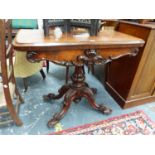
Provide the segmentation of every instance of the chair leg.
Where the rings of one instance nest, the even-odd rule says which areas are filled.
[[[26,92],[28,88],[28,85],[27,78],[23,78],[23,82],[25,90],[23,91]]]
[[[69,66],[66,66],[66,85],[68,83],[69,77]]]
[[[18,96],[18,98],[20,102],[20,103],[24,103],[24,101],[22,97],[17,88],[17,86],[16,81],[14,76],[12,76],[12,80],[15,85],[15,94],[17,98]]]
[[[42,68],[40,71],[40,72],[44,81],[45,77],[46,79],[46,76]]]
[[[48,74],[49,71],[49,60],[46,60],[46,70]]]

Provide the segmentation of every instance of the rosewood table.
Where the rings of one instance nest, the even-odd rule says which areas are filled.
[[[69,62],[73,64],[75,68],[75,70],[71,78],[72,83],[66,84],[59,89],[57,95],[51,93],[47,95],[43,95],[45,100],[50,99],[58,99],[64,96],[64,102],[63,107],[60,112],[55,114],[51,120],[49,120],[48,124],[49,128],[53,126],[62,118],[69,108],[72,102],[77,102],[83,97],[87,98],[91,106],[95,109],[105,114],[110,114],[112,110],[102,104],[97,104],[95,101],[94,95],[97,91],[94,89],[89,87],[89,85],[85,82],[84,65],[95,64],[107,63],[124,56],[134,56],[138,53],[138,48],[143,46],[144,42],[142,39],[138,38],[125,34],[116,31],[108,30],[104,30],[99,32],[97,36],[90,36],[85,32],[75,32],[63,34],[61,33],[54,33],[47,37],[44,36],[44,32],[41,30],[20,30],[17,35],[13,43],[14,49],[21,52],[23,51],[27,51],[27,59],[32,62],[35,62],[43,60],[66,62]]]

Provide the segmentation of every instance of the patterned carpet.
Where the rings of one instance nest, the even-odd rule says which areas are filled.
[[[137,111],[132,113],[131,113],[115,117],[113,117],[109,119],[93,123],[80,126],[73,128],[54,133],[52,134],[69,135],[154,135],[155,133],[155,122],[151,121],[149,117],[142,111]]]

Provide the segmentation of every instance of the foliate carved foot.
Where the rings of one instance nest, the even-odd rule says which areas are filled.
[[[98,106],[98,110],[102,112],[104,114],[108,114],[106,115],[111,114],[112,110],[109,108],[101,104]]]
[[[65,114],[68,110],[72,102],[75,98],[76,94],[76,91],[75,91],[71,89],[69,89],[65,95],[64,99],[64,103],[62,108],[59,113],[56,113],[53,117],[48,123],[48,127],[52,127],[56,124],[63,118]]]
[[[88,99],[88,103],[95,109],[102,112],[104,114],[109,114],[113,111],[111,109],[107,107],[102,104],[100,105],[96,104],[94,97],[94,95],[92,89],[91,89],[87,87],[86,88],[81,91],[83,91],[82,95]]]
[[[48,127],[51,127],[49,128],[53,127],[60,121],[61,117],[60,115],[56,113],[53,117],[48,123]]]
[[[45,101],[53,100],[57,99],[61,99],[59,98],[63,97],[63,95],[67,92],[70,87],[69,85],[65,85],[63,86],[58,90],[58,94],[55,94],[51,93],[47,95],[44,95],[43,98]]]
[[[48,101],[54,99],[56,95],[52,93],[51,93],[47,95],[43,95],[43,97],[44,101]]]

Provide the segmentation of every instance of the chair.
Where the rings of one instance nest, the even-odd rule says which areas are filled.
[[[24,89],[25,87],[25,92],[27,91],[28,87],[28,83],[27,81],[28,77],[29,77],[35,74],[36,74],[39,70],[41,74],[43,79],[47,78],[46,77],[46,76],[42,68],[43,65],[42,62],[36,63],[32,63],[27,60],[26,56],[26,52],[23,52],[15,51],[15,57],[14,70],[14,74],[16,78],[21,78],[23,79]]]
[[[50,34],[50,28],[61,27],[62,31],[65,32],[69,32],[71,31],[75,28],[82,28],[87,29],[89,33],[91,36],[96,35],[97,35],[97,33],[100,29],[100,20],[96,19],[44,19],[43,22],[44,35],[47,36]],[[72,64],[63,62],[53,61],[53,63],[67,67],[66,68],[66,83],[68,83],[69,78],[68,73],[69,75],[69,67],[73,65]],[[88,66],[89,72],[91,69],[93,73],[94,69],[93,64],[89,64]],[[49,69],[49,62],[47,59],[47,73]]]
[[[63,32],[69,32],[71,31],[73,27],[83,28],[88,29],[89,33],[91,36],[96,35],[97,35],[98,29],[99,31],[100,24],[100,20],[98,19],[43,19],[43,27],[45,36],[48,36],[49,34],[49,28],[54,27],[61,27]]]
[[[38,63],[31,63],[27,61],[26,56],[26,51],[24,52],[15,51],[15,58],[14,71],[15,77],[22,78],[23,78],[23,80],[25,91],[26,92],[28,88],[28,84],[27,79],[31,76],[39,71],[40,71],[42,78],[45,79],[46,77],[46,76],[42,68],[42,62]],[[14,32],[13,34],[15,35],[19,29],[37,29],[38,27],[38,23],[36,19],[13,19],[12,22],[12,28]]]
[[[8,125],[11,123],[15,122],[17,124],[16,125],[20,126],[22,125],[22,121],[20,119],[18,115],[19,107],[20,103],[24,102],[17,88],[15,79],[14,75],[13,64],[13,56],[12,37],[10,23],[12,21],[8,20],[4,20],[0,19],[0,126]],[[14,103],[14,96],[16,96],[16,103]]]
[[[100,20],[98,19],[71,19],[69,23],[70,27],[69,25],[70,28],[75,27],[87,29],[91,37],[92,36],[98,35],[97,34],[99,30],[100,24]]]

